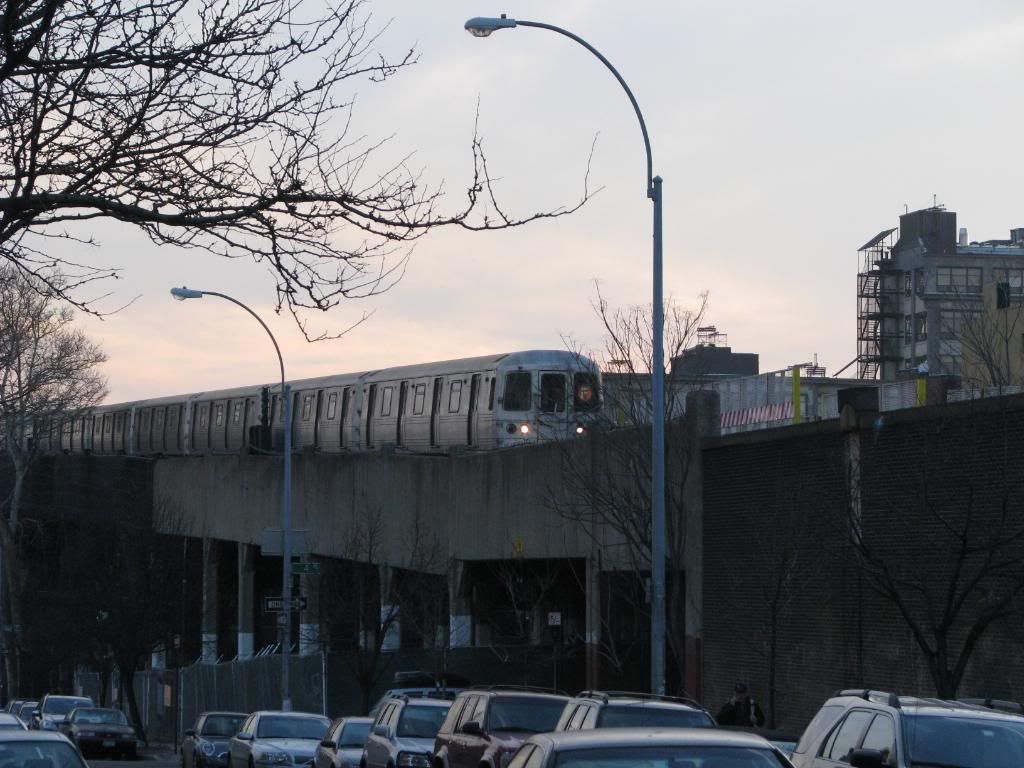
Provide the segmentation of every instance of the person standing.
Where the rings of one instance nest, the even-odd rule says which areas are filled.
[[[738,681],[734,687],[734,693],[727,703],[720,710],[716,718],[719,725],[730,725],[754,727],[761,727],[765,721],[765,717],[759,705],[749,697],[747,685]]]

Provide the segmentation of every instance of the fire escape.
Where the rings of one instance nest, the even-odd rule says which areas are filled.
[[[864,379],[877,379],[883,363],[900,361],[899,347],[902,331],[898,322],[902,315],[900,297],[902,271],[894,268],[891,256],[896,228],[882,231],[859,249],[861,269],[858,275],[858,377]]]

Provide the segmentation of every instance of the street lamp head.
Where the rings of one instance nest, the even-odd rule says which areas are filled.
[[[183,286],[179,288],[177,287],[172,288],[170,292],[173,297],[178,300],[183,301],[187,299],[200,298],[204,295],[202,291],[193,290]]]
[[[474,17],[465,22],[464,28],[476,37],[486,37],[496,30],[506,28],[513,28],[517,26],[516,20],[507,18],[504,14],[500,18],[488,17]]]

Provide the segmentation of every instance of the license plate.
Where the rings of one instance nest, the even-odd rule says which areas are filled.
[[[113,748],[116,744],[116,740],[103,740],[102,745],[105,748]]]

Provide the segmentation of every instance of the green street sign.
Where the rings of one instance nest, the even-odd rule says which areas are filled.
[[[292,564],[292,571],[297,574],[314,575],[319,575],[321,571],[321,566],[320,562],[310,561],[312,562],[297,562]]]

